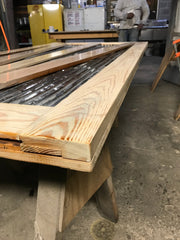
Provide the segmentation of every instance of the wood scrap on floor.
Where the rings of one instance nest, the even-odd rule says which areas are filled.
[[[176,121],[180,120],[180,105],[175,115],[175,119]]]

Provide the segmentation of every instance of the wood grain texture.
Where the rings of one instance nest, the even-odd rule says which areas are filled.
[[[76,65],[87,61],[110,53],[116,51],[126,48],[127,48],[133,44],[128,43],[124,43],[116,46],[110,46],[103,48],[86,52],[85,53],[77,54],[73,56],[65,57],[62,59],[58,59],[54,60],[30,67],[17,70],[11,72],[3,73],[0,76],[0,89],[6,88],[32,79],[35,78],[49,74],[68,67]]]
[[[80,46],[75,46],[71,48],[54,52],[35,57],[29,59],[25,59],[17,62],[6,65],[0,66],[0,74],[4,72],[9,72],[18,69],[27,67],[45,62],[62,57],[82,50],[87,49],[91,47],[96,46],[96,44],[86,44],[88,45]]]
[[[21,52],[29,51],[39,48],[50,45],[48,44],[41,44],[43,45],[38,45],[29,47],[25,47],[11,50],[0,51],[0,56],[10,55],[13,54]]]
[[[88,31],[70,32],[61,32],[49,33],[49,38],[52,39],[58,39],[62,40],[66,39],[92,39],[109,38],[118,38],[118,34],[117,31],[112,31],[106,30],[108,31]]]
[[[78,171],[87,172],[92,172],[95,165],[95,162],[86,162],[68,159],[63,158],[63,157],[48,155],[32,153],[25,152],[21,151],[20,144],[20,142],[16,141],[4,140],[0,140],[0,158],[5,158],[13,160],[21,161],[25,162],[36,163],[45,165],[49,165],[58,167],[70,169]]]
[[[12,104],[4,103],[0,103],[0,138],[10,139],[17,140],[19,139],[19,134],[20,132],[28,127],[28,125],[32,124],[37,118],[43,115],[48,111],[50,110],[50,107],[34,106],[26,105]]]
[[[118,46],[122,45],[123,47],[124,44],[128,44],[129,46],[129,47],[134,45],[135,42],[94,42],[93,40],[93,43],[98,43],[96,44],[100,43],[102,46],[111,46],[120,45]],[[86,42],[74,42],[68,43],[67,41],[66,45],[72,45],[70,46],[76,45],[74,46],[81,45],[85,45],[88,43]]]
[[[38,240],[42,239],[51,240],[55,240],[58,232],[62,232],[76,215],[79,211],[87,202],[92,196],[111,175],[112,171],[112,165],[110,157],[109,150],[106,144],[105,144],[93,172],[89,173],[83,173],[75,171],[70,170],[66,171],[62,169],[52,168],[43,166],[40,168],[39,181],[38,191],[37,198],[37,203],[35,225],[35,239]]]
[[[57,149],[57,145],[61,149],[62,157],[84,161],[96,161],[109,132],[121,104],[127,92],[129,86],[136,71],[139,62],[148,44],[140,42],[135,44],[123,54],[100,72],[79,88],[46,114],[47,115],[41,117],[25,130],[19,137],[26,146],[23,150],[28,152],[28,145],[32,149],[33,144],[35,152],[37,147],[41,146],[43,141],[48,141],[52,148]]]
[[[42,240],[40,239],[49,240],[56,240],[56,236],[59,228],[59,215],[63,213],[64,204],[65,190],[66,175],[66,171],[62,169],[53,168],[49,167],[41,166],[39,175],[39,179],[37,199],[36,215],[35,222],[35,240]]]
[[[68,171],[65,192],[64,206],[63,213],[60,213],[60,217],[61,221],[59,223],[59,231],[62,232],[76,215],[79,211],[85,204],[95,193],[101,186],[105,181],[107,179],[111,176],[112,170],[112,165],[108,146],[105,144],[102,150],[95,167],[92,173],[82,173],[75,171]]]
[[[51,45],[50,45],[36,49],[33,50],[20,53],[17,53],[12,55],[4,56],[0,56],[0,65],[10,64],[10,63],[24,59],[28,57],[29,57],[42,53],[56,49],[64,46],[66,44],[56,42],[55,43],[51,43]]]

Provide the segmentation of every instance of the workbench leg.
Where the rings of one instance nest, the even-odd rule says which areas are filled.
[[[57,233],[59,229],[59,220],[60,212],[62,212],[64,207],[65,188],[66,170],[54,167],[44,166],[40,166],[39,175],[39,182],[37,200],[36,216],[35,223],[35,236],[34,240],[55,240]],[[59,240],[61,239],[56,239]]]
[[[63,220],[60,230],[62,232],[65,228],[76,215],[79,211],[86,203],[96,192],[102,185],[111,175],[112,171],[112,164],[108,154],[109,150],[108,151],[108,146],[105,144],[94,169],[93,172],[89,173],[73,171],[68,171],[68,175],[66,185],[65,203],[64,207]]]
[[[64,170],[59,168],[53,167],[49,167],[45,166],[41,167],[41,172],[39,182],[37,201],[37,205],[35,225],[35,240],[59,240],[58,232],[62,232],[71,221],[76,215],[79,211],[86,203],[96,192],[102,185],[111,175],[112,171],[112,166],[110,158],[109,153],[108,147],[105,145],[99,157],[93,172],[89,173],[85,172],[80,172],[69,170]]]
[[[180,118],[180,104],[179,107],[175,115],[175,120],[177,120],[177,122]]]
[[[101,187],[97,192],[96,195],[97,206],[99,210],[101,215],[109,220],[115,222],[115,224],[118,220],[118,209],[117,207],[115,193],[112,181],[112,177],[110,176]]]

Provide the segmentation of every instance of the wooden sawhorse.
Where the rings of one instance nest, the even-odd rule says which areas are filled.
[[[38,189],[37,204],[35,226],[35,240],[40,240],[44,239],[49,240],[61,239],[63,231],[79,211],[95,193],[98,206],[105,217],[112,221],[117,222],[118,218],[118,211],[116,203],[114,190],[111,177],[112,169],[112,165],[108,146],[105,144],[93,172],[88,173],[86,172],[81,172],[46,166],[42,166],[40,170],[39,183]]]
[[[159,82],[168,65],[170,62],[171,61],[175,60],[175,52],[173,48],[171,47],[169,47],[166,52],[165,56],[164,56],[160,65],[159,70],[157,74],[155,79],[154,80],[152,86],[152,90],[151,88],[152,92],[153,92],[157,86],[157,85]],[[176,113],[174,118],[176,119],[174,120],[179,120],[180,118],[180,105]]]

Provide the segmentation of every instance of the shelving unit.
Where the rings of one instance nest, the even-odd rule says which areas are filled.
[[[107,19],[108,23],[112,22],[116,22],[117,20],[117,19],[114,15],[114,9],[116,5],[117,1],[118,0],[107,0]]]
[[[26,46],[32,46],[32,42],[31,37],[30,28],[28,16],[27,5],[23,5],[19,6],[16,6],[15,9],[15,25],[17,37],[19,46],[21,47]]]

